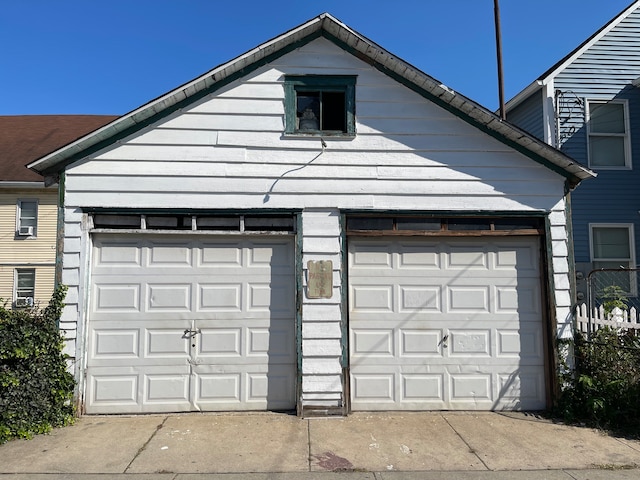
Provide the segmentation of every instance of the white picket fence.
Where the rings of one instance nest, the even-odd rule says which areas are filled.
[[[589,310],[586,304],[580,304],[576,310],[576,324],[578,331],[585,333],[589,331],[590,327],[592,332],[606,326],[618,329],[631,329],[640,330],[640,320],[639,315],[640,313],[634,306],[628,310],[622,310],[616,307],[609,315],[605,314],[604,308],[602,306],[591,309],[591,320],[589,317]]]

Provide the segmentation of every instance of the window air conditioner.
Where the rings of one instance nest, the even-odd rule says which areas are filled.
[[[33,297],[17,297],[15,302],[15,306],[18,307],[29,307],[33,306]]]
[[[34,227],[32,226],[20,226],[18,232],[20,236],[32,236],[34,232]]]

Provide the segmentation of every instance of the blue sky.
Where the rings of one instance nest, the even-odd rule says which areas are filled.
[[[0,115],[33,114],[124,114],[256,46],[324,12],[329,13],[399,57],[466,96],[492,109],[498,106],[493,0],[235,0],[3,0],[0,20]],[[506,100],[511,98],[630,4],[632,0],[500,0]]]

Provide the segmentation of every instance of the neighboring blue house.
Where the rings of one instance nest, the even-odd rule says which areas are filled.
[[[507,103],[507,119],[570,156],[597,173],[597,178],[582,185],[571,194],[571,202],[578,301],[587,297],[589,273],[595,269],[608,268],[635,268],[638,263],[638,252],[640,243],[640,87],[640,1],[636,1]],[[605,285],[617,284],[624,287],[637,307],[638,289],[636,275],[607,272],[593,275],[590,284],[600,291]]]

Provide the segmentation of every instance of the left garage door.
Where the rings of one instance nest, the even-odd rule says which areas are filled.
[[[85,409],[86,413],[117,413],[250,410],[287,410],[295,407],[296,375],[295,340],[295,285],[293,240],[289,237],[211,237],[144,235],[115,235],[101,234],[93,237],[91,288],[88,325]]]

